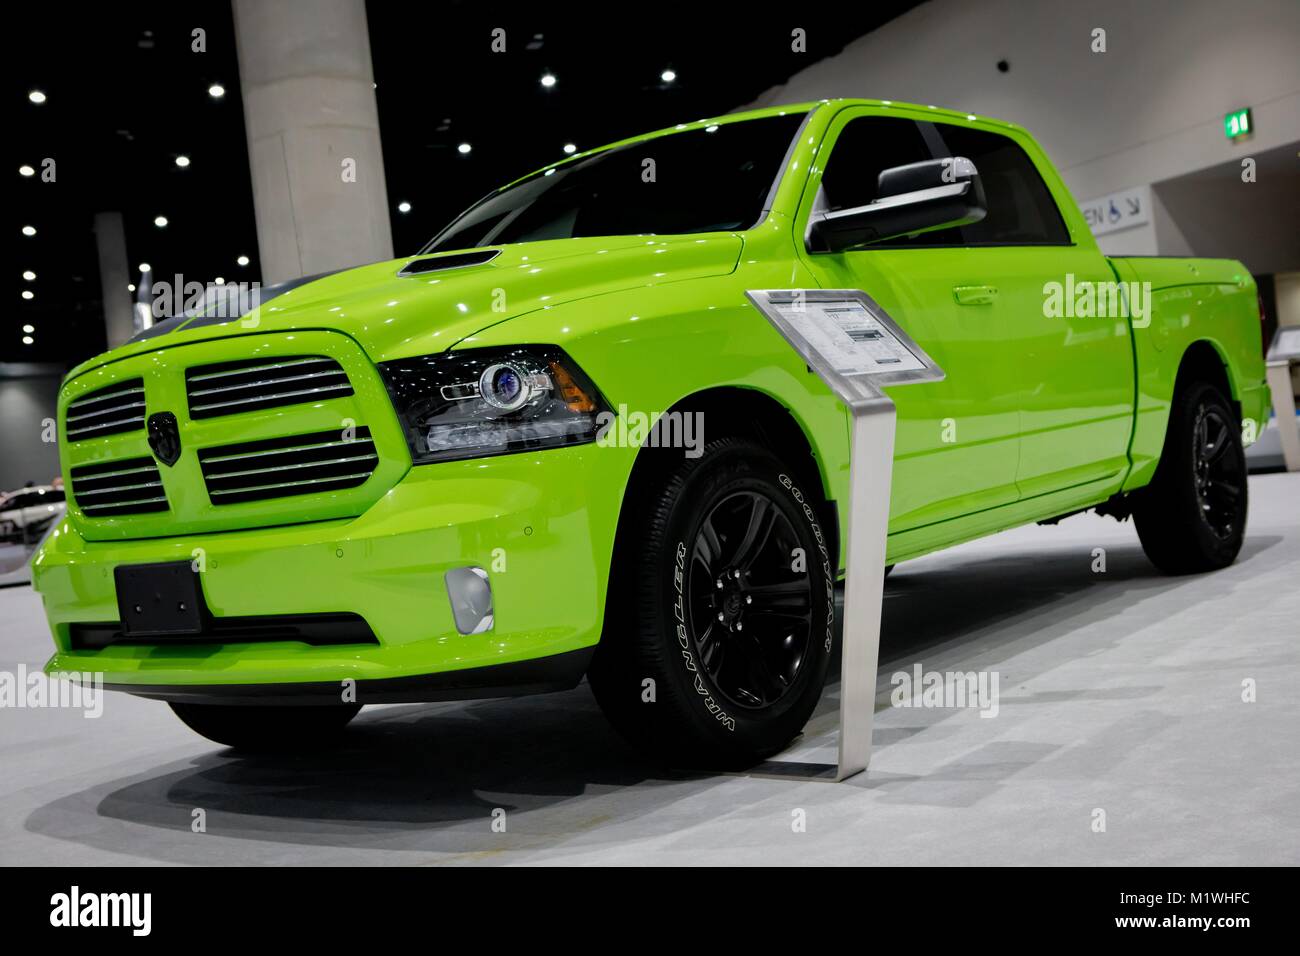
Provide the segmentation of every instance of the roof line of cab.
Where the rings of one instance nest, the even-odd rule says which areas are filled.
[[[814,101],[768,107],[691,121],[614,141],[568,156],[521,176],[501,187],[500,191],[538,175],[608,150],[682,131],[788,114],[810,112],[826,105],[837,106],[836,113],[841,108],[863,106],[923,112],[947,119],[991,125],[1007,129],[1018,129],[1016,124],[990,117],[942,107],[899,101],[864,98],[833,98]]]

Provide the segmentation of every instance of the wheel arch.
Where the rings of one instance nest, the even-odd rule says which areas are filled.
[[[1239,389],[1234,379],[1230,362],[1221,347],[1212,340],[1203,338],[1191,342],[1184,350],[1179,363],[1171,399],[1191,382],[1204,382],[1220,387],[1240,418],[1241,409]]]
[[[1170,365],[1159,375],[1160,387],[1147,393],[1146,401],[1160,404],[1158,411],[1143,411],[1140,398],[1138,417],[1138,431],[1130,451],[1134,461],[1134,467],[1123,489],[1124,494],[1139,491],[1152,481],[1164,456],[1169,437],[1170,414],[1180,392],[1193,383],[1204,381],[1222,390],[1234,414],[1240,417],[1242,408],[1231,366],[1220,344],[1209,338],[1198,338],[1188,343],[1178,358],[1177,366],[1169,359]]]
[[[779,452],[791,462],[791,469],[805,488],[815,491],[818,499],[816,509],[835,569],[841,568],[840,533],[838,505],[832,498],[822,456],[809,430],[785,404],[769,393],[753,387],[732,385],[707,388],[682,397],[666,413],[702,413],[704,422],[703,441],[726,436],[747,437]],[[638,514],[638,502],[670,460],[662,452],[681,453],[680,449],[655,449],[644,444],[638,450],[626,484],[616,528],[606,600],[607,609],[616,585],[618,564],[626,542],[632,534],[631,522]]]

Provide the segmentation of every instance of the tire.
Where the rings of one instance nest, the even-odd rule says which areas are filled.
[[[817,518],[820,490],[805,489],[793,470],[752,440],[729,437],[708,442],[701,457],[668,463],[648,484],[638,486],[637,510],[621,531],[607,607],[605,632],[589,671],[590,686],[607,717],[629,741],[673,766],[724,769],[751,765],[782,750],[804,727],[820,697],[833,647],[833,560]]]
[[[316,750],[334,743],[344,728],[361,709],[361,704],[343,704],[331,706],[247,706],[216,704],[170,703],[171,709],[191,730],[214,742],[248,753],[287,753]]]
[[[1140,493],[1134,511],[1135,524],[1146,555],[1158,569],[1169,575],[1214,571],[1234,562],[1243,544],[1248,502],[1246,462],[1236,415],[1220,389],[1204,382],[1193,382],[1175,393],[1161,459],[1150,485]]]

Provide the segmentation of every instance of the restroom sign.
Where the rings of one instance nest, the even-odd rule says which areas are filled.
[[[1142,186],[1082,202],[1080,208],[1094,236],[1099,236],[1146,224],[1150,221],[1151,192],[1149,187]]]

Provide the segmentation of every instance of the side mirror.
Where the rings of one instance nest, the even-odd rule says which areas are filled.
[[[813,252],[839,252],[893,238],[979,222],[987,213],[984,192],[975,165],[963,156],[919,162],[883,170],[878,177],[878,198],[868,205],[815,214],[810,224],[809,241]]]

